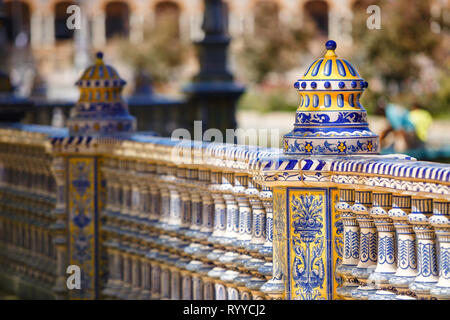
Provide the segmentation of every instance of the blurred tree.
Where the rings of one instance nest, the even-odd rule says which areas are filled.
[[[125,62],[127,62],[136,70],[143,70],[152,75],[153,84],[156,85],[166,83],[173,78],[175,74],[174,69],[182,66],[188,57],[191,49],[191,44],[179,38],[179,28],[177,23],[173,23],[172,19],[158,21],[157,28],[151,27],[147,27],[144,31],[144,42],[137,44],[133,44],[124,39],[121,47],[121,55]]]
[[[442,44],[442,35],[431,32],[431,17],[430,0],[412,0],[404,1],[382,0],[359,0],[354,3],[353,37],[355,46],[353,61],[363,70],[359,70],[366,75],[379,78],[384,86],[383,90],[389,95],[408,92],[412,89],[411,83],[420,77],[421,68],[417,56],[424,56],[432,60],[437,67],[441,66],[443,62],[441,53],[443,49]],[[381,29],[375,29],[371,30],[366,27],[366,21],[370,14],[366,12],[367,7],[374,4],[381,8]]]
[[[241,37],[242,45],[236,54],[238,63],[243,70],[248,79],[259,84],[266,80],[269,73],[277,73],[281,75],[295,67],[298,67],[301,51],[307,48],[310,37],[315,34],[315,26],[311,23],[304,20],[302,25],[296,18],[288,23],[283,23],[278,19],[279,11],[277,3],[272,1],[258,1],[255,7],[254,34],[246,34]]]

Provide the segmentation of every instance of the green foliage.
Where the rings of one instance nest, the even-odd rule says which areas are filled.
[[[315,33],[313,24],[304,21],[301,27],[298,20],[294,20],[287,24],[278,21],[278,11],[268,3],[262,2],[255,9],[255,31],[253,35],[249,34],[244,34],[240,40],[243,44],[236,53],[239,69],[247,79],[258,84],[265,81],[269,73],[273,73],[282,74],[298,66],[301,52],[306,49],[310,38]]]
[[[386,0],[359,0],[354,7],[353,35],[355,51],[351,61],[358,67],[360,72],[366,78],[377,78],[384,85],[378,93],[367,94],[373,90],[368,90],[364,95],[364,101],[370,111],[380,95],[386,95],[390,101],[395,101],[406,104],[410,103],[414,100],[421,100],[433,110],[444,110],[448,107],[439,106],[435,103],[445,103],[445,98],[448,94],[448,88],[442,87],[437,97],[441,102],[429,100],[434,94],[426,94],[417,91],[415,84],[419,84],[418,88],[423,87],[420,79],[422,68],[417,57],[428,58],[437,69],[443,68],[446,56],[443,52],[447,52],[443,39],[448,36],[445,28],[441,34],[432,33],[430,26],[432,19],[430,13],[431,0],[390,1]],[[368,16],[366,9],[370,4],[375,4],[381,7],[381,30],[369,30],[366,26],[366,20]],[[440,82],[444,84],[448,82],[448,71],[443,77],[447,79]]]
[[[165,83],[173,79],[176,74],[175,69],[184,64],[188,57],[191,49],[190,43],[181,40],[178,34],[178,25],[169,20],[159,24],[157,28],[153,28],[147,27],[144,32],[144,42],[137,44],[133,44],[126,40],[120,47],[122,48],[121,53],[122,58],[132,66],[136,70],[144,70],[152,75],[153,84],[158,84]]]
[[[449,77],[450,71],[450,64],[441,74],[439,80],[439,89],[435,92],[431,94],[426,95],[424,98],[425,101],[422,101],[425,107],[431,109],[432,109],[433,113],[443,118],[450,118],[450,75]],[[430,107],[428,104],[430,104],[431,108]]]
[[[260,112],[282,111],[293,112],[297,109],[299,101],[296,91],[289,88],[280,88],[268,90],[264,90],[260,88],[249,88],[239,101],[238,109],[247,110],[256,110]]]

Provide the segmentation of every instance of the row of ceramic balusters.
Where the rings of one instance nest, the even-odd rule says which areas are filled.
[[[104,160],[103,170],[107,188],[107,201],[104,213],[106,220],[103,230],[108,259],[109,276],[103,294],[108,297],[124,299],[226,299],[265,299],[271,296],[264,293],[264,285],[272,276],[272,242],[273,222],[271,190],[254,183],[248,171],[197,166],[176,165],[172,163],[109,157]]]
[[[361,191],[343,188],[340,192],[340,201],[335,208],[340,212],[344,228],[344,245],[343,260],[336,270],[343,280],[343,285],[337,290],[342,299],[450,299],[450,230],[446,217],[450,212],[450,201],[381,192]]]
[[[51,165],[51,157],[40,146],[6,144],[2,143],[0,149],[0,254],[0,267],[6,273],[25,278],[30,282],[36,282],[41,287],[46,287],[50,289],[54,286],[56,279],[56,258],[53,232],[50,227],[55,221],[51,214],[56,202],[55,195],[55,182],[50,169]]]

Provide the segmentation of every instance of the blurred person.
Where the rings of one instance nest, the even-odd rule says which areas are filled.
[[[415,128],[409,117],[409,110],[406,108],[400,105],[392,103],[388,103],[383,99],[379,99],[377,103],[377,113],[385,117],[388,122],[388,126],[380,133],[380,141],[383,149],[392,149],[396,152],[403,152],[409,149],[414,144]]]
[[[422,144],[426,143],[428,138],[428,132],[433,120],[430,112],[423,108],[418,102],[414,102],[411,106],[409,114],[409,121],[414,125],[415,131],[416,136]]]

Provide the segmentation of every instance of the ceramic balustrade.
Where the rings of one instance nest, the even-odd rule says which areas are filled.
[[[204,143],[200,146],[193,143],[176,150],[177,143],[164,138],[146,137],[119,142],[114,149],[102,156],[100,167],[103,190],[99,244],[102,255],[98,262],[105,277],[99,280],[101,297],[115,299],[295,299],[319,297],[322,293],[298,294],[303,286],[302,269],[295,267],[301,250],[312,259],[319,249],[319,240],[308,242],[320,225],[327,228],[321,231],[324,238],[322,261],[310,265],[311,278],[322,282],[330,297],[346,299],[448,299],[449,278],[446,252],[449,246],[448,203],[446,167],[419,162],[401,155],[359,157],[354,159],[335,157],[283,158],[278,150]],[[23,274],[39,283],[49,283],[56,297],[65,298],[66,268],[68,264],[67,222],[68,170],[61,149],[55,149],[53,156],[43,147],[33,148],[26,154],[28,146],[20,143],[18,137],[10,143],[4,142],[18,133],[14,130],[0,140],[2,169],[2,196],[12,200],[2,204],[0,221],[2,266],[6,266],[10,272]],[[290,231],[287,224],[296,221],[292,210],[316,204],[325,206],[316,212],[326,214],[315,228],[294,226]],[[289,246],[296,228],[301,232],[302,249]],[[28,218],[20,222],[11,218],[13,213]],[[38,160],[26,161],[21,158],[31,155]],[[328,274],[336,274],[331,283],[326,278]],[[414,175],[416,180],[404,183]]]
[[[64,176],[64,172],[58,171],[58,162],[50,151],[48,136],[56,132],[51,129],[22,131],[4,128],[0,136],[0,271],[0,284],[17,283],[26,278],[27,284],[19,287],[21,296],[31,298],[36,291],[44,298],[64,298],[59,289],[61,283],[59,277],[65,270],[60,262],[62,258],[58,243],[61,239],[58,235],[59,227],[57,223],[65,213],[62,207],[64,196],[62,188],[58,186],[56,175]]]

